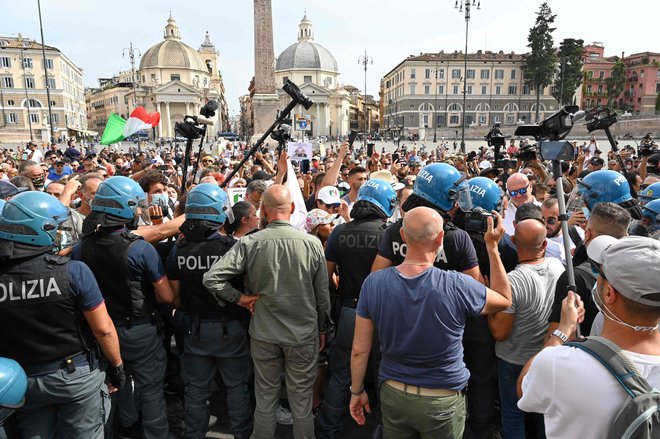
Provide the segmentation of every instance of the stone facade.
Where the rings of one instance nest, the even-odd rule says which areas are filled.
[[[27,142],[30,138],[30,127],[32,131],[32,138],[39,143],[48,141],[50,136],[50,126],[48,122],[48,112],[47,85],[50,93],[54,136],[56,140],[90,134],[88,130],[84,95],[83,70],[77,66],[63,53],[55,47],[45,46],[47,79],[45,75],[41,44],[29,38],[24,38],[18,37],[0,37],[0,105],[0,143]]]
[[[381,79],[381,96],[382,102],[381,131],[390,136],[417,136],[421,139],[432,139],[435,129],[458,129],[462,126],[464,58],[463,52],[441,53],[426,53],[406,58]],[[484,127],[485,132],[495,122],[507,125],[535,122],[536,100],[535,92],[524,85],[522,72],[523,54],[508,53],[479,52],[468,54],[465,122],[467,127]],[[543,119],[558,109],[558,102],[550,95],[550,87],[546,87],[541,93],[539,118]]]
[[[264,134],[274,121],[277,113],[279,100],[276,91],[274,72],[274,55],[272,21],[272,9],[271,0],[254,0],[254,33],[255,55],[255,71],[253,88],[250,92],[252,103],[252,120],[253,124],[252,135],[252,141],[255,141]]]

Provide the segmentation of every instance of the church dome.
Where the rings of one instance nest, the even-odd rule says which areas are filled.
[[[338,68],[336,60],[330,51],[318,43],[314,42],[313,30],[311,22],[305,14],[299,25],[298,42],[288,47],[281,53],[277,59],[275,70],[279,71],[295,69],[319,69],[334,72],[338,72]]]
[[[164,41],[156,44],[148,49],[141,58],[139,69],[158,68],[183,68],[207,72],[207,68],[199,53],[194,49],[181,41],[180,32],[175,20],[170,15],[165,28],[164,37]]]

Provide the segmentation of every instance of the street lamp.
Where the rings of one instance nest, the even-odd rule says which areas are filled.
[[[364,55],[360,55],[358,59],[358,64],[362,64],[364,68],[364,74],[365,78],[364,87],[364,105],[365,123],[365,127],[366,135],[370,134],[369,133],[369,122],[367,112],[367,71],[369,63],[373,64],[373,57],[367,54],[366,49],[365,50]]]
[[[465,136],[465,118],[466,104],[467,82],[467,70],[468,48],[468,35],[469,25],[471,6],[476,6],[478,11],[480,8],[480,0],[466,0],[464,4],[462,0],[459,6],[458,0],[456,0],[455,7],[462,13],[464,9],[465,21],[465,50],[464,54],[463,91],[462,123],[461,140],[461,150],[464,155],[466,153]]]
[[[435,89],[434,103],[433,118],[434,119],[433,124],[434,128],[433,143],[437,143],[437,109],[438,87],[438,61],[436,58],[434,72],[435,81],[434,85]],[[434,54],[430,56],[435,56]]]
[[[48,104],[48,115],[50,134],[50,144],[54,143],[54,133],[53,129],[52,116],[52,108],[50,92],[50,87],[48,81],[48,76],[46,59],[44,37],[42,19],[40,3],[40,0],[38,0],[38,11],[40,27],[41,43],[42,51],[42,55],[46,85],[46,89]]]
[[[33,131],[31,119],[30,110],[29,100],[27,88],[27,79],[25,71],[25,65],[24,52],[23,39],[21,33],[18,33],[17,41],[20,47],[21,58],[21,62],[23,71],[23,85],[25,93],[25,98],[26,102],[25,103],[27,110],[27,118],[29,123],[30,141],[33,142]]]
[[[140,50],[138,48],[134,48],[131,40],[128,48],[124,48],[122,55],[124,57],[128,54],[130,60],[131,66],[131,76],[132,74],[131,80],[133,92],[133,108],[137,107],[136,81],[135,68],[135,53],[138,52],[138,56],[142,55]]]
[[[562,58],[561,70],[560,91],[560,98],[559,103],[560,109],[563,105],[563,98],[564,74],[564,70],[566,65],[571,65],[571,63],[564,58]]]

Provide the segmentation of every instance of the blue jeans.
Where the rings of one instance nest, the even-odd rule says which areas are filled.
[[[52,439],[56,438],[69,439],[103,439],[103,425],[109,414],[109,396],[104,382],[106,374],[98,369],[90,370],[90,366],[82,366],[70,373],[64,369],[42,376],[29,377],[25,405],[16,412],[16,419],[21,437],[29,438]]]
[[[121,354],[127,374],[131,375],[135,385],[135,392],[142,417],[142,427],[144,439],[156,439],[167,438],[169,434],[165,400],[163,390],[166,365],[166,352],[164,348],[161,335],[154,324],[142,324],[129,327],[123,326],[116,327],[120,344]],[[125,394],[133,391],[127,383],[120,392],[119,404],[127,400]]]
[[[337,324],[336,333],[329,355],[329,365],[330,379],[324,397],[323,403],[317,419],[319,433],[325,437],[334,437],[342,430],[342,417],[347,413],[350,399],[350,393],[349,389],[351,382],[350,360],[355,326],[356,313],[355,309],[348,307],[342,307]],[[378,344],[374,342],[369,361],[369,365],[374,376],[374,381],[377,381],[378,367],[380,356]]]
[[[219,371],[226,389],[229,420],[233,436],[237,439],[248,438],[252,428],[252,413],[248,383],[251,376],[252,365],[250,360],[247,329],[237,321],[226,321],[226,334],[220,322],[201,322],[199,328],[199,332],[184,337],[184,351],[181,361],[181,373],[184,384],[185,402],[185,439],[197,439],[204,438],[208,427],[209,416],[207,403],[210,393],[210,385],[217,371]]]
[[[517,407],[517,403],[519,399],[516,392],[517,381],[524,366],[514,365],[499,358],[499,368],[498,372],[502,422],[502,431],[504,439],[525,439],[525,413]],[[543,416],[539,414],[531,414],[537,425],[537,439],[545,439],[545,434]]]

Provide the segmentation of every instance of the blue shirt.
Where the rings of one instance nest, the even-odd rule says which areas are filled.
[[[93,310],[102,304],[104,300],[93,274],[87,265],[82,262],[71,260],[67,265],[67,269],[69,277],[70,286],[72,294],[77,297],[78,306],[81,311],[89,311]]]
[[[411,385],[428,388],[457,390],[464,389],[470,375],[463,361],[462,339],[465,325],[469,317],[478,315],[485,305],[486,295],[485,286],[466,275],[452,271],[447,271],[432,267],[412,278],[404,277],[394,266],[370,274],[363,284],[356,311],[359,316],[372,320],[381,344],[382,359],[378,377],[382,381],[390,379]]]

